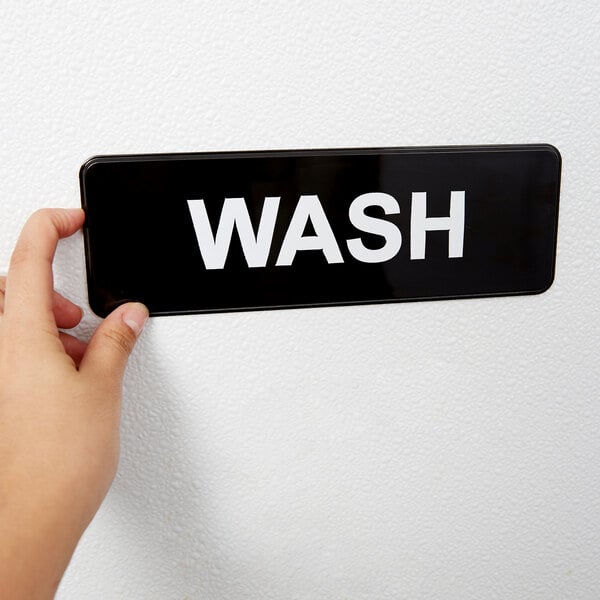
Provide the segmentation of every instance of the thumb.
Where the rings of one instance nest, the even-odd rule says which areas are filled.
[[[128,359],[148,317],[148,309],[142,303],[128,303],[118,307],[104,319],[92,336],[80,365],[80,372],[89,372],[93,378],[98,378],[99,382],[112,382],[120,385]]]

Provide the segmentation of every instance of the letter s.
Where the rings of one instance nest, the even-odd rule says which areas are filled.
[[[366,248],[360,237],[347,240],[348,249],[354,258],[365,263],[375,263],[387,261],[395,256],[401,248],[402,236],[398,227],[390,221],[366,215],[364,211],[369,206],[378,206],[383,208],[385,214],[400,214],[400,208],[395,198],[388,194],[380,192],[373,192],[360,195],[351,204],[349,210],[349,218],[352,224],[361,231],[381,236],[386,240],[382,248],[374,249]]]

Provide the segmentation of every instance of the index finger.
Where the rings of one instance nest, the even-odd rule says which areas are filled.
[[[23,228],[13,251],[6,280],[4,315],[6,319],[25,318],[29,325],[51,325],[56,327],[53,312],[53,286],[52,263],[59,239],[70,236],[82,226],[85,216],[83,209],[59,209],[40,209],[31,215]]]

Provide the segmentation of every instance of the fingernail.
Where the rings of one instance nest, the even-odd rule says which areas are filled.
[[[135,333],[136,337],[139,336],[147,320],[149,313],[147,307],[140,303],[134,303],[129,306],[123,314],[123,322]]]

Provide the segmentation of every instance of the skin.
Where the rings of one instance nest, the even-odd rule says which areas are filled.
[[[118,463],[122,379],[128,359],[148,315],[146,307],[135,302],[120,306],[101,323],[88,344],[61,330],[75,327],[83,317],[81,309],[53,290],[52,263],[58,241],[81,229],[85,215],[81,209],[42,209],[32,215],[24,227],[13,252],[7,277],[0,278],[0,598],[36,600],[52,598],[81,536],[98,509],[114,478]]]

